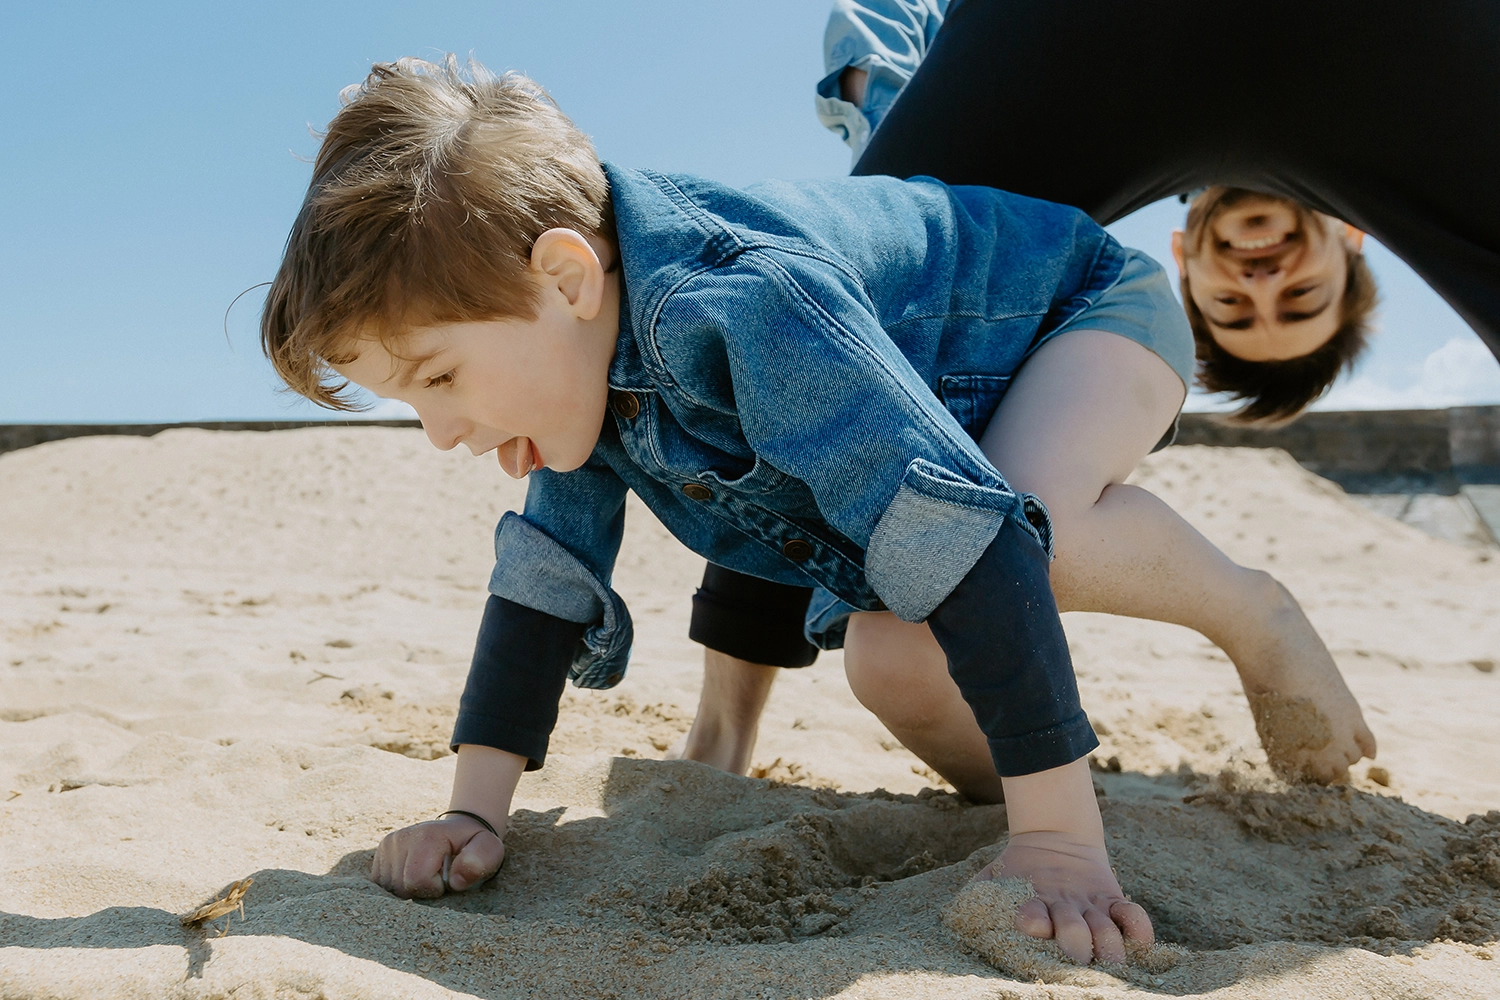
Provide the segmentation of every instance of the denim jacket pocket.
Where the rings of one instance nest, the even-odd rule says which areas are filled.
[[[1011,375],[948,374],[940,377],[938,395],[944,406],[966,432],[977,442],[980,438],[1009,387]]]
[[[790,481],[790,477],[776,469],[762,458],[757,455],[750,470],[737,478],[732,478],[713,470],[703,473],[702,477],[715,481],[726,489],[737,493],[751,495],[764,495],[772,493],[784,486]]]

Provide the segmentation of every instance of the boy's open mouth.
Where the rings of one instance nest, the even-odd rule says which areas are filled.
[[[498,461],[503,470],[512,478],[521,479],[537,469],[544,467],[544,461],[533,441],[525,436],[519,436],[500,445],[496,451]]]

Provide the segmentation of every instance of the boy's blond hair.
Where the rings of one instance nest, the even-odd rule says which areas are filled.
[[[441,64],[410,58],[375,65],[364,83],[346,89],[318,153],[310,186],[268,295],[261,322],[262,347],[288,387],[330,409],[355,408],[329,370],[358,338],[376,338],[400,358],[395,340],[415,326],[535,316],[537,287],[527,276],[533,244],[549,228],[570,228],[585,234],[607,233],[610,224],[607,179],[591,144],[536,83],[519,74],[494,75],[470,59],[466,73],[450,53]]]

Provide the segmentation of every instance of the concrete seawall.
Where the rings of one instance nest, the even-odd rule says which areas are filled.
[[[358,427],[373,426],[396,427],[421,427],[417,420],[328,420],[324,421],[220,421],[132,424],[0,424],[0,454],[58,440],[88,436],[134,436],[149,437],[169,429],[190,428],[227,431],[271,431],[317,427]]]
[[[1500,484],[1500,405],[1439,410],[1331,411],[1307,413],[1289,425],[1273,429],[1258,429],[1232,424],[1218,414],[1184,414],[1177,444],[1283,448],[1307,469],[1339,483],[1349,492],[1428,492],[1452,495],[1464,484]]]
[[[1400,492],[1392,487],[1451,494],[1465,483],[1500,484],[1500,405],[1436,410],[1336,411],[1307,413],[1289,425],[1269,430],[1236,425],[1215,414],[1191,413],[1183,414],[1177,444],[1282,448],[1310,470],[1341,483],[1349,492]],[[95,435],[150,436],[167,429],[187,427],[217,430],[266,431],[325,426],[418,427],[415,420],[343,420],[339,421],[251,421],[144,424],[0,424],[0,453],[61,439]]]

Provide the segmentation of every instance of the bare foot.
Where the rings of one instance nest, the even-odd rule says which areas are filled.
[[[1031,882],[1036,895],[1021,905],[1014,917],[1017,931],[1037,938],[1054,939],[1068,957],[1085,966],[1093,959],[1103,963],[1125,962],[1125,938],[1149,947],[1155,939],[1150,919],[1143,908],[1125,898],[1102,847],[1079,842],[1061,833],[1041,831],[1015,834],[1001,855],[981,872],[975,879],[1020,878]]]
[[[739,660],[713,650],[705,650],[704,680],[699,706],[689,733],[665,753],[666,759],[691,759],[740,776],[748,774],[757,737],[760,716],[780,668]]]
[[[1247,616],[1238,640],[1222,644],[1236,665],[1256,723],[1257,730],[1273,771],[1285,780],[1330,783],[1347,781],[1349,765],[1376,754],[1376,741],[1329,651],[1291,594],[1277,582],[1261,574],[1272,589],[1266,595],[1263,614]]]

